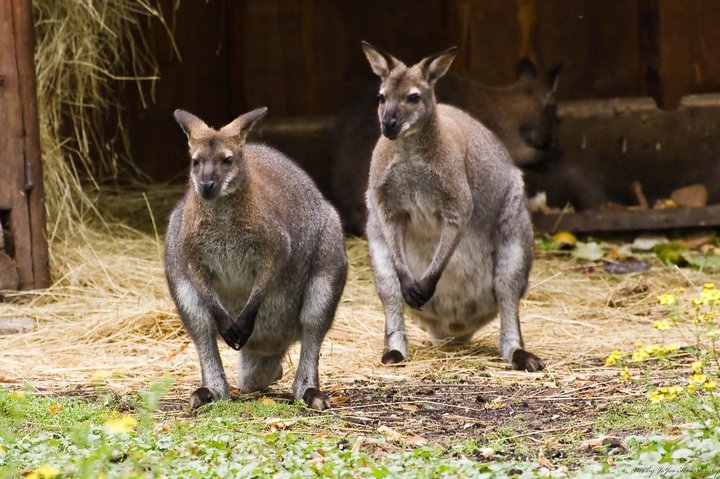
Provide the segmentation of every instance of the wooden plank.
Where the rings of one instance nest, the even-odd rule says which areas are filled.
[[[16,38],[12,2],[3,0],[0,4],[0,45],[0,76],[3,80],[0,92],[0,137],[4,138],[0,146],[0,167],[2,171],[0,178],[0,188],[5,199],[2,203],[9,203],[10,208],[9,223],[12,245],[11,251],[19,276],[21,288],[31,288],[33,284],[32,254],[28,204],[25,198],[25,172],[21,97],[19,87],[18,68],[16,60]]]
[[[46,224],[43,179],[40,146],[39,124],[34,57],[34,33],[31,0],[13,0],[13,17],[15,28],[15,47],[22,115],[22,125],[24,133],[25,187],[29,218],[29,228],[32,262],[32,284],[24,286],[34,288],[44,288],[50,286],[48,247],[46,235]]]
[[[582,233],[595,232],[655,230],[689,227],[703,227],[720,226],[720,204],[699,208],[683,208],[656,210],[613,211],[591,211],[580,213],[555,214],[547,215],[537,213],[533,215],[533,221],[536,231],[550,233],[558,231],[566,231]]]
[[[703,0],[688,0],[684,1],[659,1],[659,33],[660,75],[663,81],[663,104],[667,109],[677,106],[682,96],[693,93],[715,92],[720,90],[720,57],[716,48],[720,41],[720,31],[717,27],[720,17],[720,2]]]
[[[50,281],[48,266],[47,245],[45,235],[45,216],[43,200],[42,175],[40,162],[39,133],[33,60],[33,36],[30,0],[8,0],[0,3],[0,61],[0,124],[0,209],[5,210],[12,241],[7,250],[12,254],[22,290],[48,286]]]

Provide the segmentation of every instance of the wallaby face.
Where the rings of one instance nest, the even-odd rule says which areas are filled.
[[[385,350],[381,360],[386,364],[403,361],[407,356],[407,340],[404,323],[404,305],[410,306],[433,340],[453,339],[462,342],[469,340],[476,330],[500,314],[500,334],[499,349],[502,357],[517,369],[536,371],[546,367],[541,359],[524,349],[519,322],[519,302],[526,289],[532,258],[533,234],[520,171],[513,165],[509,155],[495,135],[465,112],[445,104],[436,104],[433,92],[434,84],[448,69],[455,55],[455,48],[429,56],[409,68],[386,53],[363,42],[363,49],[373,70],[381,79],[381,92],[379,114],[383,133],[373,152],[366,198],[368,209],[367,233],[375,284],[385,311]],[[401,109],[401,103],[407,100],[408,88],[416,88],[420,105],[425,94],[426,102],[420,107]],[[402,111],[406,116],[392,115],[396,111]]]
[[[452,48],[427,58],[409,68],[391,55],[376,48],[366,42],[362,42],[363,49],[373,70],[382,80],[378,96],[378,113],[382,134],[389,139],[394,140],[400,136],[414,133],[433,112],[435,107],[434,87],[435,81],[447,72],[455,56],[456,48]]]
[[[558,85],[559,73],[562,68],[562,64],[557,65],[541,76],[532,62],[524,58],[518,65],[517,70],[518,81],[516,87],[519,93],[512,105],[515,109],[516,127],[517,133],[530,151],[521,161],[515,161],[519,165],[529,165],[538,162],[544,154],[554,147],[554,137],[557,120],[557,106],[556,93]],[[511,137],[510,133],[500,136]],[[512,140],[506,143],[513,144]]]
[[[209,200],[234,192],[241,188],[245,179],[245,165],[243,155],[243,148],[247,134],[255,123],[267,114],[267,108],[263,107],[240,116],[235,120],[218,131],[210,128],[199,118],[183,110],[176,110],[174,114],[176,120],[188,137],[190,160],[190,179],[195,190],[202,199]]]
[[[281,377],[286,352],[293,343],[300,341],[301,351],[292,388],[294,396],[316,410],[331,407],[328,398],[319,388],[318,366],[321,344],[331,325],[344,286],[347,268],[342,231],[337,213],[323,197],[307,174],[280,152],[267,146],[245,142],[247,132],[268,110],[262,108],[245,114],[219,130],[210,129],[202,120],[182,110],[175,111],[175,118],[187,135],[191,164],[189,189],[171,213],[165,241],[165,271],[170,291],[180,316],[195,345],[201,366],[202,386],[191,395],[191,406],[196,407],[208,402],[229,397],[229,387],[217,345],[218,334],[231,348],[238,350],[238,388],[245,393],[263,389]]]

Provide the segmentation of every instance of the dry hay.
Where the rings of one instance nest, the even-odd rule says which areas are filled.
[[[75,387],[88,387],[99,372],[112,373],[111,381],[116,392],[134,391],[167,374],[174,379],[176,391],[183,395],[199,384],[199,368],[194,350],[177,317],[167,291],[162,266],[162,239],[155,233],[143,233],[122,225],[80,225],[68,239],[54,243],[53,269],[57,282],[48,290],[8,295],[0,307],[0,316],[28,316],[36,320],[38,328],[30,333],[0,337],[0,382],[18,386],[26,382],[43,391],[67,391]],[[468,346],[431,346],[424,331],[409,323],[410,361],[403,367],[383,367],[379,362],[383,344],[383,313],[373,285],[365,241],[349,237],[347,247],[351,265],[349,277],[333,328],[324,344],[320,367],[323,385],[338,388],[356,379],[374,382],[452,376],[518,381],[596,374],[604,356],[613,349],[630,350],[638,339],[646,343],[662,339],[650,324],[664,315],[657,303],[656,295],[682,287],[691,290],[710,278],[702,273],[655,265],[649,273],[617,277],[600,271],[590,273],[571,259],[538,252],[531,276],[531,287],[520,308],[526,345],[550,364],[545,374],[533,374],[513,371],[497,356],[498,321],[478,332]],[[295,346],[287,357],[284,379],[273,389],[288,392],[300,348]],[[235,353],[223,345],[222,354],[230,378],[235,377]],[[676,330],[672,339],[690,345],[692,337]],[[139,204],[137,195],[124,203]]]

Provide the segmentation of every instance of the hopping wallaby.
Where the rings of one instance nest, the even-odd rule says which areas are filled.
[[[433,341],[451,337],[460,342],[468,341],[475,331],[500,313],[501,326],[499,348],[501,356],[519,370],[537,371],[545,368],[542,360],[524,349],[519,320],[519,302],[526,289],[532,260],[533,233],[524,193],[522,175],[497,137],[469,115],[454,107],[435,102],[434,85],[447,71],[455,57],[456,47],[432,55],[409,67],[389,54],[363,41],[362,47],[374,73],[381,78],[378,112],[382,134],[373,151],[367,195],[368,219],[367,230],[373,274],[386,317],[383,364],[396,363],[407,359],[407,352],[403,300],[415,310],[414,315],[429,332]]]
[[[562,65],[558,64],[546,72],[539,73],[534,63],[524,58],[517,65],[517,81],[509,85],[498,87],[486,85],[452,73],[447,74],[437,86],[436,94],[439,101],[460,107],[496,134],[508,150],[515,164],[525,170],[541,172],[561,156],[555,145],[554,131],[557,120],[557,104],[555,94]],[[342,111],[334,125],[331,164],[330,198],[338,209],[345,229],[348,233],[359,235],[364,233],[367,216],[365,196],[372,149],[381,133],[376,120],[377,106],[373,99],[376,93],[374,89],[363,93],[360,98]]]
[[[166,274],[171,293],[181,318],[197,349],[202,373],[202,386],[191,395],[191,406],[196,407],[208,402],[229,397],[229,388],[219,354],[216,338],[218,332],[233,349],[239,350],[238,385],[242,392],[261,390],[282,376],[282,360],[289,346],[297,340],[301,342],[300,358],[293,386],[294,397],[305,401],[309,407],[322,410],[330,406],[327,397],[319,390],[318,365],[321,344],[331,325],[346,280],[347,264],[342,230],[337,212],[322,196],[310,178],[283,154],[265,145],[246,143],[246,137],[253,124],[267,113],[264,107],[244,114],[219,130],[212,129],[196,116],[178,109],[173,115],[188,137],[190,160],[190,187],[171,214],[165,245]]]

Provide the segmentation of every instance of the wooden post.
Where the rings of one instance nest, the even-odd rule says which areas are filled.
[[[4,247],[15,262],[21,290],[47,287],[50,283],[45,221],[44,195],[40,157],[39,130],[34,62],[34,35],[30,0],[0,0],[0,218],[3,222],[3,228],[9,231],[10,241]]]

